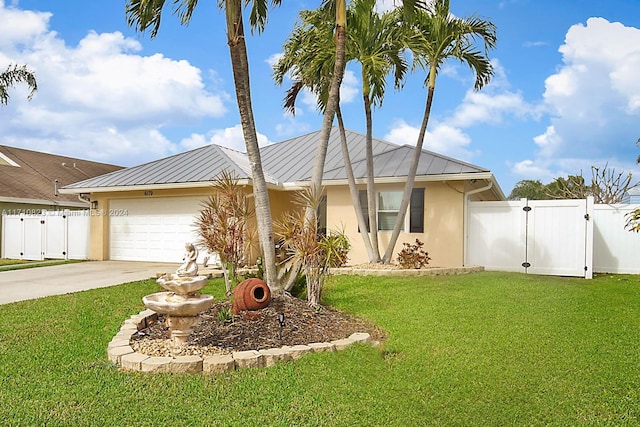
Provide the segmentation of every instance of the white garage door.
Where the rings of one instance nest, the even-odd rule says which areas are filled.
[[[173,262],[180,263],[184,254],[184,243],[189,242],[196,243],[197,239],[195,232],[194,222],[201,208],[200,204],[205,197],[166,197],[164,198],[155,198],[111,200],[109,205],[110,223],[110,259],[115,260]]]

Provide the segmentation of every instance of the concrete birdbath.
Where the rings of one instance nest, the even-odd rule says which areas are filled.
[[[157,313],[166,315],[173,347],[178,348],[186,343],[198,320],[197,315],[211,307],[214,301],[213,296],[200,294],[199,290],[207,284],[207,276],[197,276],[197,265],[195,261],[197,257],[197,251],[192,244],[186,244],[187,252],[185,256],[185,262],[175,273],[163,275],[157,279],[157,283],[164,288],[167,292],[160,292],[145,296],[142,300],[144,305]]]

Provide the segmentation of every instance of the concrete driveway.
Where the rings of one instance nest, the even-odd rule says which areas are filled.
[[[111,286],[133,281],[155,278],[157,273],[163,272],[173,272],[179,267],[180,263],[163,263],[112,261],[89,261],[78,263],[38,267],[19,270],[0,271],[0,304],[74,292],[91,289]]]

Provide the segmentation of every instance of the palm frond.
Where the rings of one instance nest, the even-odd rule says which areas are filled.
[[[125,11],[128,27],[133,27],[136,31],[143,32],[150,30],[150,35],[152,38],[156,36],[160,27],[162,12],[165,4],[165,0],[129,0],[125,7]]]
[[[27,97],[30,101],[38,89],[36,78],[34,73],[25,65],[18,66],[17,64],[10,64],[4,72],[0,73],[0,105],[7,105],[10,98],[8,90],[9,88],[14,86],[19,83],[25,83],[29,87],[30,91]]]

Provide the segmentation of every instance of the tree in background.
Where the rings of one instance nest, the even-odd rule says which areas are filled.
[[[591,167],[592,176],[589,185],[582,175],[570,175],[566,178],[562,177],[557,178],[545,187],[544,191],[548,199],[583,199],[589,196],[593,196],[595,203],[604,204],[612,204],[621,203],[623,197],[629,190],[638,186],[640,182],[632,183],[632,173],[616,172],[615,168],[609,168],[608,164],[601,168],[594,166]]]
[[[584,199],[590,196],[594,196],[594,202],[601,204],[612,204],[621,203],[624,196],[629,190],[638,186],[640,182],[632,183],[632,173],[619,172],[605,164],[603,168],[591,166],[592,176],[589,184],[581,174],[555,178],[551,183],[544,185],[540,180],[521,180],[515,185],[508,198],[510,200],[517,200],[521,198],[532,200],[569,199]]]
[[[626,223],[625,228],[629,230],[629,231],[640,232],[640,208],[639,208],[631,212],[626,215],[627,219]],[[640,146],[640,138],[639,138],[635,144]],[[637,159],[637,163],[640,164],[640,154]]]
[[[524,198],[531,200],[542,200],[547,198],[545,192],[544,193],[545,185],[539,180],[522,180],[517,182],[508,197],[508,200],[518,200]]]
[[[248,157],[252,168],[252,181],[258,230],[264,260],[265,278],[269,286],[274,290],[280,290],[278,283],[276,270],[275,247],[273,236],[273,227],[268,192],[262,166],[251,100],[248,59],[245,38],[243,15],[243,7],[251,3],[250,26],[252,31],[262,32],[265,28],[269,3],[278,7],[282,0],[220,0],[217,5],[225,11],[227,40],[230,54],[239,113]],[[166,0],[128,0],[126,4],[126,13],[128,24],[137,30],[143,32],[149,29],[152,38],[156,36],[159,29],[163,10]],[[173,0],[174,12],[178,17],[182,25],[188,25],[199,0]]]
[[[34,73],[25,65],[19,66],[16,64],[10,64],[4,72],[0,73],[0,105],[7,105],[10,98],[8,91],[9,88],[13,87],[18,83],[26,83],[30,90],[28,95],[28,99],[31,100],[38,88]]]

